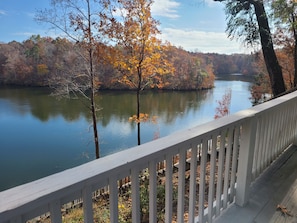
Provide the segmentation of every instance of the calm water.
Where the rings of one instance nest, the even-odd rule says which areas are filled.
[[[92,138],[92,129],[90,125],[90,114],[80,100],[59,100],[49,95],[49,91],[41,88],[2,88],[0,90],[0,191],[21,184],[76,166],[94,159],[95,155]],[[232,113],[251,107],[249,87],[250,82],[217,80],[214,89],[200,92],[144,92],[141,96],[141,112],[147,113],[151,116],[157,116],[157,123],[141,123],[141,139],[142,143],[150,141],[156,138],[165,136],[173,132],[203,123],[213,119],[217,105],[217,100],[221,99],[227,88],[232,88],[231,114]],[[98,125],[100,137],[100,155],[104,156],[137,145],[137,131],[136,124],[128,121],[129,117],[135,114],[136,106],[134,92],[111,92],[101,92],[96,101],[100,106]]]

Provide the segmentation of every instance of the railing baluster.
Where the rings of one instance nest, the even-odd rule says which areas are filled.
[[[229,128],[228,131],[228,140],[225,162],[225,166],[224,181],[223,198],[223,208],[226,209],[229,200],[229,196],[228,192],[229,188],[230,172],[231,154],[231,151],[233,143],[233,136],[234,130],[233,128]]]
[[[264,167],[265,152],[264,148],[265,146],[264,140],[265,132],[265,122],[263,116],[261,116],[260,115],[258,124],[260,124],[259,132],[257,132],[257,136],[259,133],[259,139],[260,137],[261,141],[259,149],[259,157],[258,170],[256,175],[255,175],[254,179],[259,176],[262,171],[263,171]]]
[[[289,123],[291,123],[292,133],[292,138],[291,143],[294,145],[296,145],[297,131],[297,127],[296,129],[297,123],[297,117],[293,114],[297,114],[297,105],[296,105],[297,103],[294,103],[293,108],[291,111],[292,118],[290,119],[293,120]]]
[[[191,151],[191,155],[190,172],[190,176],[189,195],[189,221],[190,223],[194,223],[195,215],[196,196],[196,187],[197,169],[197,146],[192,146]]]
[[[56,200],[50,203],[50,218],[52,223],[62,223],[61,206],[60,200]]]
[[[268,130],[267,132],[269,125],[269,118],[268,114],[265,114],[264,121],[264,127],[265,129],[264,134],[265,132],[264,137],[264,148],[263,146],[264,154],[264,158],[262,162],[263,162],[263,168],[261,172],[267,167],[268,153],[268,146],[269,142],[268,135]]]
[[[296,106],[295,104],[297,103],[295,103],[290,106],[292,106],[290,110],[290,114],[291,116],[290,120],[292,121],[290,122],[291,128],[291,137],[289,143],[288,141],[288,145],[290,142],[291,144],[293,140],[294,143],[295,137],[295,131],[296,121],[296,117],[294,115],[296,111]]]
[[[92,192],[90,187],[88,186],[84,188],[82,192],[83,198],[83,204],[84,218],[84,222],[93,222],[93,209]]]
[[[260,167],[260,152],[262,151],[260,145],[261,141],[262,141],[260,137],[261,127],[260,123],[259,125],[260,120],[257,120],[258,124],[257,123],[258,128],[257,130],[258,134],[256,134],[255,151],[256,154],[257,152],[258,156],[254,156],[254,158],[252,172],[253,176],[252,174],[253,179],[255,179],[257,175],[260,170],[259,171]]]
[[[114,177],[110,177],[109,184],[109,189],[110,211],[110,222],[118,222],[119,217],[118,210],[118,192],[117,179]]]
[[[165,181],[165,223],[171,223],[172,221],[172,202],[173,186],[172,181],[173,165],[172,159],[174,158],[170,155],[168,155],[166,156],[166,160]]]
[[[283,142],[284,142],[280,149],[278,150],[282,150],[283,148],[284,147],[289,145],[289,141],[290,137],[288,137],[290,135],[290,123],[292,120],[289,113],[290,113],[290,109],[289,105],[286,106],[285,117],[285,122],[281,124],[286,126],[285,131],[286,132],[283,132],[287,137],[281,137],[283,138]]]
[[[287,109],[287,116],[286,114],[287,120],[287,135],[291,136],[286,139],[286,143],[284,144],[289,145],[292,140],[292,122],[294,122],[294,117],[292,116],[293,106],[294,105],[286,105],[288,106]]]
[[[140,219],[140,199],[139,176],[139,171],[136,167],[131,170],[131,181],[132,199],[133,204],[132,207],[132,221],[133,223],[137,223],[141,222]]]
[[[9,223],[23,223],[22,217],[20,216],[17,217],[9,221]],[[7,221],[7,223],[8,223],[8,222]]]
[[[200,166],[200,174],[199,193],[199,222],[203,223],[204,221],[204,212],[205,206],[204,208],[205,196],[205,181],[206,171],[207,153],[208,150],[207,145],[207,140],[205,139],[203,139],[202,146],[202,152]]]
[[[280,150],[276,147],[278,146],[277,140],[278,142],[278,137],[274,137],[276,136],[278,132],[278,127],[279,129],[280,125],[283,125],[280,122],[281,115],[280,115],[279,111],[276,111],[276,112],[273,123],[272,124],[272,143],[271,141],[272,146],[271,151],[272,155],[271,159],[273,160],[278,156],[278,152]]]
[[[217,135],[213,135],[215,136],[212,136],[211,146],[212,146],[211,154],[210,167],[210,178],[209,185],[208,204],[208,222],[211,223],[214,215],[213,210],[215,209],[213,208],[215,189],[215,175],[217,155]]]
[[[233,202],[235,194],[235,186],[237,171],[238,160],[239,144],[239,138],[240,126],[236,126],[234,132],[234,141],[233,148],[232,165],[231,172],[230,189],[230,202]]]
[[[275,121],[275,117],[273,116],[272,112],[269,112],[268,117],[269,117],[268,126],[268,130],[267,128],[268,134],[267,132],[268,136],[268,140],[266,149],[267,149],[268,158],[266,164],[266,168],[271,163],[273,154],[272,151],[273,153],[274,145],[272,143],[273,139],[272,135],[273,127],[273,122]]]
[[[156,173],[157,169],[156,170],[156,165],[155,161],[151,161],[149,164],[149,221],[152,222],[157,222],[157,183],[157,177]]]
[[[178,174],[178,195],[177,220],[178,223],[183,223],[184,221],[184,215],[185,191],[185,170],[186,154],[186,150],[184,149],[182,149],[179,154]]]
[[[220,213],[221,209],[221,200],[223,181],[223,171],[224,165],[223,167],[225,155],[225,143],[226,131],[225,129],[221,132],[220,139],[219,157],[218,166],[218,173],[217,182],[216,201],[216,215],[217,217]]]
[[[239,154],[239,161],[237,182],[236,195],[236,202],[239,206],[243,206],[247,203],[249,196],[249,190],[250,184],[252,180],[252,163],[254,154],[254,150],[255,138],[257,127],[257,118],[254,116],[242,123],[241,144]]]

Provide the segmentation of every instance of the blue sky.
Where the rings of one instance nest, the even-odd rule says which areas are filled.
[[[235,40],[230,41],[225,33],[226,23],[225,19],[224,8],[222,4],[211,0],[155,0],[152,10],[153,17],[160,21],[161,39],[170,41],[173,45],[179,46],[189,51],[196,51],[206,53],[224,53],[228,54],[237,53],[248,53],[251,51],[241,46],[243,45]],[[36,9],[41,9],[48,8],[50,0],[0,0],[0,42],[9,42],[13,40],[21,42],[33,35],[39,34],[42,36],[51,36],[55,37],[55,33],[44,24],[37,24],[34,20]]]

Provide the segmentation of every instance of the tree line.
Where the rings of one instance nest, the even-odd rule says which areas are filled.
[[[79,66],[83,64],[81,54],[76,47],[77,44],[65,38],[60,38],[42,37],[38,35],[34,35],[21,43],[14,41],[0,44],[0,84],[10,84],[28,86],[50,86],[55,85],[58,77],[77,70]],[[254,75],[256,71],[254,64],[254,56],[245,54],[224,55],[222,54],[208,54],[188,52],[180,47],[176,47],[171,45],[162,46],[166,51],[166,55],[173,67],[172,72],[162,76],[162,84],[148,86],[145,88],[161,89],[184,90],[192,90],[212,88],[214,83],[215,75],[229,74],[234,73],[241,73],[247,75]],[[98,73],[96,85],[101,89],[131,89],[131,85],[121,82],[120,72],[110,63],[107,62],[102,65],[97,64]]]

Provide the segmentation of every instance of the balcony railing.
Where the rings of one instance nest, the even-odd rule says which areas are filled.
[[[107,195],[109,207],[109,222],[118,222],[119,216],[119,200],[123,179],[129,179],[131,198],[131,221],[137,223],[143,221],[140,192],[143,177],[148,176],[146,186],[148,190],[149,222],[156,222],[159,215],[166,222],[211,222],[225,209],[234,202],[243,207],[249,198],[249,188],[252,182],[289,146],[296,143],[297,99],[297,92],[292,93],[235,114],[189,129],[180,131],[166,137],[120,152],[102,158],[68,170],[4,191],[0,193],[0,222],[23,222],[48,213],[52,222],[57,223],[62,222],[62,206],[77,200],[82,199],[83,216],[84,222],[94,222],[93,200],[96,193],[104,188]],[[164,186],[165,195],[161,197],[156,190],[160,185]],[[157,199],[164,199],[164,206],[160,214]],[[159,169],[160,165],[163,169],[161,175]]]

